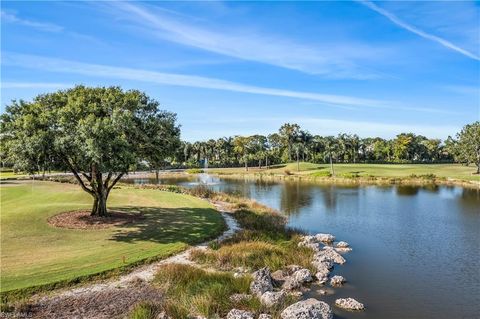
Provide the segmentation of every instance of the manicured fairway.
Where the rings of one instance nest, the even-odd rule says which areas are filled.
[[[24,182],[3,182],[1,188],[1,291],[5,291],[67,280],[112,269],[147,258],[169,255],[182,250],[189,244],[203,241],[221,232],[224,226],[223,218],[208,202],[189,196],[159,191],[128,188],[116,189],[111,192],[108,207],[117,210],[139,210],[144,212],[146,218],[126,226],[119,226],[101,230],[75,230],[55,228],[47,224],[47,218],[60,212],[78,209],[89,209],[92,203],[91,197],[75,185],[49,182],[26,181]]]
[[[442,177],[465,180],[480,181],[480,176],[475,174],[476,168],[473,164],[467,167],[459,164],[334,164],[335,174],[340,177],[344,174],[357,174],[360,176],[366,176],[371,175],[377,177],[407,177],[413,174],[417,175],[434,174],[438,177]],[[331,167],[327,164],[320,164],[306,163],[302,162],[300,165],[300,171],[297,173],[297,164],[292,162],[281,167],[275,167],[268,169],[249,168],[249,173],[273,173],[284,174],[285,170],[289,170],[293,174],[312,174],[323,171],[329,171]],[[234,174],[235,173],[245,173],[244,168],[222,168],[218,169],[210,169],[211,172],[216,173]]]

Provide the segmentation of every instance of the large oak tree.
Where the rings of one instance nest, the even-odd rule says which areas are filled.
[[[176,118],[175,114],[159,110],[159,103],[138,90],[125,91],[118,87],[93,87],[77,86],[73,88],[37,96],[31,102],[13,101],[1,118],[1,128],[2,134],[8,142],[8,149],[16,162],[21,163],[24,170],[33,171],[38,170],[38,163],[45,160],[60,161],[72,172],[82,189],[93,197],[92,215],[105,216],[107,212],[107,199],[113,187],[128,171],[129,166],[141,160],[157,159],[168,155],[169,145],[179,138],[179,127],[175,124]]]

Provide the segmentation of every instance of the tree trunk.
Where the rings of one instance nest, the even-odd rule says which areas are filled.
[[[157,169],[155,169],[156,181],[157,185],[159,181],[159,170]]]
[[[335,174],[333,165],[332,156],[330,152],[330,160],[331,172],[332,176],[335,176]]]
[[[96,196],[94,200],[93,208],[91,214],[92,216],[96,216],[103,217],[107,216],[107,195],[105,194],[96,194]]]
[[[296,152],[297,167],[297,171],[301,170],[299,168],[299,153],[298,148]]]

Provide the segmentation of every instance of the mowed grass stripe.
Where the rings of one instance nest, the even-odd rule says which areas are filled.
[[[220,214],[207,202],[191,196],[158,191],[127,188],[113,190],[108,203],[110,209],[143,211],[146,218],[125,226],[118,226],[100,230],[75,230],[55,228],[46,223],[49,217],[64,211],[91,208],[92,198],[75,185],[35,181],[28,181],[1,185],[1,292],[69,280],[110,270],[146,259],[165,257],[185,249],[189,244],[197,243],[218,235],[224,228],[224,223]],[[126,263],[122,262],[125,256]]]

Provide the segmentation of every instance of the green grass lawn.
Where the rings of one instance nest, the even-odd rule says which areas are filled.
[[[355,174],[361,176],[366,176],[371,175],[377,177],[407,177],[413,174],[418,175],[433,174],[440,177],[474,181],[480,181],[480,176],[475,174],[476,170],[475,166],[471,165],[467,167],[457,164],[334,164],[336,176],[340,177],[344,174]],[[284,165],[278,165],[269,169],[250,168],[248,173],[285,174],[285,169],[296,175],[314,175],[317,173],[330,170],[329,164],[317,164],[300,162],[300,171],[297,171],[297,163],[291,163]],[[212,173],[235,174],[241,174],[245,173],[244,168],[222,168],[220,169],[209,169]]]
[[[47,224],[48,217],[66,211],[80,209],[90,209],[92,202],[91,197],[80,189],[77,185],[35,181],[17,182],[19,181],[3,182],[1,186],[1,292],[69,280],[117,268],[149,258],[164,257],[185,249],[188,244],[197,243],[220,233],[225,226],[220,214],[207,202],[191,196],[153,190],[126,188],[112,190],[107,207],[117,210],[135,210],[144,212],[146,218],[127,226],[118,226],[100,230],[75,230],[55,228]],[[122,262],[125,256],[126,263]]]

